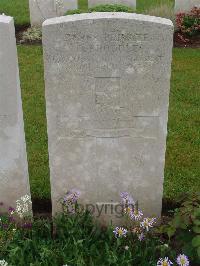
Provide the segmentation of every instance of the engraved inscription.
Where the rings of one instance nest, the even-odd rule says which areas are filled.
[[[83,85],[84,89],[73,88],[68,94],[61,97],[62,104],[60,106],[65,108],[64,113],[70,116],[63,116],[62,108],[57,119],[57,129],[61,132],[61,136],[81,138],[91,137],[102,138],[118,138],[122,137],[145,138],[157,139],[159,132],[159,116],[145,115],[147,116],[135,116],[133,110],[133,106],[128,104],[122,99],[125,92],[122,91],[121,86],[121,77],[95,77],[95,78],[83,81]],[[93,91],[90,87],[89,83],[94,84]],[[73,112],[75,105],[78,112]],[[155,134],[154,128],[157,129]]]
[[[101,121],[102,120],[119,119],[120,101],[120,78],[100,77],[96,78],[95,79],[95,106],[97,117],[97,119]]]

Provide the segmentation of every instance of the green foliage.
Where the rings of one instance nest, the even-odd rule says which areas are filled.
[[[10,217],[8,216],[2,215],[4,216],[0,216],[0,248],[1,252],[5,252],[6,250],[9,246],[12,241],[13,238],[15,233],[15,228],[14,224],[9,222]]]
[[[23,42],[34,43],[32,42],[36,43],[36,42],[40,43],[42,40],[42,33],[41,28],[34,27],[30,27],[32,28],[29,28],[25,31],[23,32],[22,41]]]
[[[90,8],[87,10],[83,9],[85,10],[80,9],[76,10],[71,10],[66,13],[66,15],[79,14],[83,13],[102,12],[127,12],[132,13],[130,12],[135,12],[135,10],[126,6],[122,5],[115,5],[117,4],[111,5],[107,4],[105,5],[99,5],[92,8]]]
[[[102,228],[98,225],[94,223],[90,214],[86,212],[80,214],[76,214],[69,216],[62,214],[58,216],[54,219],[54,224],[51,220],[45,219],[40,219],[33,222],[32,229],[22,229],[18,228],[6,248],[0,250],[0,258],[4,259],[11,265],[16,265],[25,266],[30,265],[35,266],[66,265],[83,266],[81,265],[94,266],[99,265],[104,266],[111,265],[109,266],[121,265],[125,266],[131,265],[152,266],[156,265],[158,257],[163,254],[166,255],[166,250],[161,251],[160,246],[161,244],[158,238],[154,238],[150,239],[145,242],[141,242],[133,243],[131,238],[115,239],[112,228]],[[130,248],[128,250],[124,249],[126,245]]]
[[[169,240],[173,243],[174,241],[179,244],[179,248],[181,249],[183,253],[188,255],[195,263],[200,259],[200,193],[199,193],[191,197],[184,197],[183,201],[180,208],[175,210],[173,219],[166,225],[161,228],[163,232],[168,235]]]
[[[176,16],[176,21],[177,27],[180,32],[190,36],[200,34],[200,8],[196,7],[194,7],[190,12],[186,13],[178,13]]]
[[[128,6],[114,4],[112,5],[107,4],[105,5],[99,5],[92,8],[90,8],[89,7],[88,12],[128,12],[132,13],[130,12],[135,12],[135,9],[127,7]]]

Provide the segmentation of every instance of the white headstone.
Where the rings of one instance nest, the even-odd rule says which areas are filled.
[[[28,172],[26,150],[23,118],[21,96],[19,77],[18,65],[15,34],[13,18],[4,15],[0,15],[0,201],[8,205],[15,207],[15,201],[22,196],[27,194],[30,195]]]
[[[189,11],[194,7],[196,6],[200,8],[200,0],[175,0],[175,11],[176,13],[181,12]]]
[[[73,10],[78,8],[78,0],[29,0],[30,17],[32,26],[41,26],[42,24],[46,19],[64,15],[68,10]]]
[[[43,23],[43,35],[48,132],[52,195],[53,213],[59,210],[59,200],[69,189],[76,188],[82,190],[82,203],[97,205],[100,210],[104,203],[119,203],[119,192],[126,191],[132,194],[147,215],[160,215],[162,202],[167,126],[173,37],[173,26],[171,20],[142,15],[126,13],[94,13],[62,17],[48,20]],[[110,215],[109,210],[104,216],[102,211],[101,220],[109,218],[115,220],[115,214]]]
[[[88,6],[89,8],[92,7],[100,5],[110,4],[114,4],[123,5],[133,8],[136,8],[136,0],[88,0]]]

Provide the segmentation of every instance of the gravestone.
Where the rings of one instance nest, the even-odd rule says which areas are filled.
[[[200,7],[200,0],[175,0],[175,13],[181,12],[185,12],[189,11],[195,6]]]
[[[82,203],[95,205],[96,210],[102,208],[101,218],[103,222],[109,219],[115,220],[120,192],[127,191],[136,199],[146,215],[161,215],[166,143],[172,50],[173,38],[173,25],[170,20],[142,15],[126,13],[98,13],[76,15],[51,19],[44,22],[43,27],[43,35],[47,115],[53,214],[60,210],[59,200],[69,189],[76,188],[82,191]]]
[[[15,207],[15,201],[26,194],[30,195],[28,172],[26,150],[23,119],[21,96],[19,77],[16,43],[13,18],[4,15],[0,15],[0,202],[3,202],[7,205]]]
[[[88,0],[88,6],[89,8],[92,7],[100,5],[110,4],[114,4],[123,5],[133,8],[136,8],[136,0]]]
[[[31,26],[41,26],[42,24],[46,19],[64,15],[66,11],[76,9],[78,8],[78,0],[29,0],[30,17],[31,21]]]

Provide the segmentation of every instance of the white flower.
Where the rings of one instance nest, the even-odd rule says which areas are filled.
[[[31,199],[29,195],[24,195],[26,196],[22,196],[19,200],[16,201],[16,208],[15,212],[19,215],[20,218],[22,218],[26,216],[30,215],[31,211],[31,203],[32,205]]]
[[[157,263],[157,266],[169,266],[173,264],[168,258],[168,257],[163,258],[165,259],[162,258],[161,257]]]
[[[124,248],[126,250],[130,249],[128,248],[130,247],[126,245]]]
[[[131,213],[130,215],[131,219],[136,220],[134,221],[138,221],[142,218],[143,214],[142,211],[136,208],[134,208],[134,209]]]
[[[133,211],[132,207],[128,206],[124,208],[124,213],[130,216],[131,218]]]
[[[154,218],[144,218],[142,222],[141,221],[140,226],[146,230],[148,232],[151,227],[153,227],[153,225],[156,219]]]
[[[115,235],[115,237],[121,237],[124,236],[125,238],[128,231],[122,227],[116,227],[114,231],[113,232]]]
[[[7,266],[9,264],[4,260],[0,260],[0,266]]]
[[[25,195],[21,197],[21,200],[26,203],[27,201],[28,203],[31,199],[29,195]]]
[[[180,266],[189,266],[189,260],[187,256],[183,254],[182,255],[180,254],[177,258],[177,264]]]

